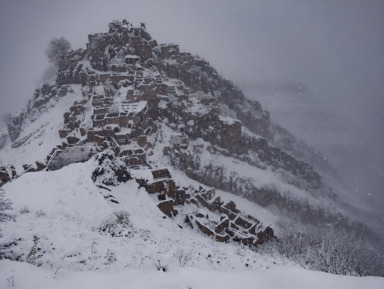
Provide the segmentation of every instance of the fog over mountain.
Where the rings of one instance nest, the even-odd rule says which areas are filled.
[[[378,0],[324,1],[253,1],[158,1],[93,1],[3,0],[0,4],[0,77],[1,97],[0,115],[23,108],[40,81],[42,73],[49,64],[44,52],[52,38],[64,36],[70,41],[74,49],[81,47],[88,34],[105,30],[105,24],[112,19],[125,19],[137,25],[144,21],[154,38],[163,43],[172,42],[180,44],[180,48],[200,55],[241,88],[249,98],[260,100],[263,106],[271,112],[272,119],[284,126],[293,133],[324,153],[339,170],[354,195],[362,201],[362,206],[375,209],[379,214],[384,205],[383,183],[384,177],[384,84],[382,80],[384,73],[384,3]]]

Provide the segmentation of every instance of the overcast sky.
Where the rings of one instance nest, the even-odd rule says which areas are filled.
[[[247,0],[241,1],[195,0],[137,0],[91,0],[0,0],[0,114],[23,108],[38,84],[43,71],[48,65],[44,50],[52,38],[64,36],[71,42],[73,48],[85,48],[88,33],[107,32],[107,24],[113,20],[125,19],[137,26],[142,22],[146,23],[147,30],[158,43],[178,43],[181,49],[204,57],[225,77],[231,79],[245,91],[248,97],[262,100],[262,104],[273,112],[282,113],[272,117],[278,121],[285,122],[289,129],[311,144],[325,152],[338,167],[345,170],[355,190],[359,190],[363,197],[384,200],[383,185],[384,127],[384,0]],[[308,89],[304,99],[287,98],[288,104],[276,98],[259,95],[258,86],[264,83],[300,83]],[[301,103],[308,103],[307,109]]]

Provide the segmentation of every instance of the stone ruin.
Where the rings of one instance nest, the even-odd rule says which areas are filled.
[[[157,196],[158,202],[158,208],[167,216],[172,218],[178,216],[179,212],[184,210],[177,210],[179,208],[188,206],[193,213],[188,213],[182,216],[186,225],[198,230],[217,241],[222,242],[237,242],[246,246],[253,247],[276,238],[271,227],[264,227],[260,221],[250,215],[246,215],[236,208],[236,204],[232,201],[225,203],[221,199],[216,193],[214,189],[207,190],[202,187],[197,189],[190,187],[188,188],[177,186],[168,169],[151,170],[153,178],[151,181],[144,179],[136,179],[140,187],[143,187],[149,194]]]
[[[112,22],[109,32],[89,35],[89,43],[86,50],[72,51],[60,65],[57,81],[58,88],[69,84],[80,84],[82,88],[82,99],[75,102],[63,116],[64,125],[58,132],[62,143],[53,148],[45,162],[23,167],[26,172],[43,169],[54,170],[75,162],[81,162],[102,151],[109,150],[129,168],[151,168],[147,161],[152,148],[161,141],[161,124],[165,123],[174,133],[163,148],[163,153],[174,167],[183,171],[191,178],[201,183],[235,193],[241,192],[231,180],[220,179],[213,175],[218,185],[204,175],[210,168],[202,168],[199,164],[199,148],[189,144],[200,138],[211,145],[200,149],[229,156],[259,168],[269,167],[276,171],[283,170],[303,180],[304,186],[312,185],[315,189],[321,187],[321,178],[310,166],[298,160],[272,144],[271,126],[268,113],[263,111],[259,103],[246,100],[242,93],[229,82],[221,78],[208,62],[189,53],[181,52],[177,44],[158,45],[143,28],[134,28],[127,22]],[[157,196],[159,209],[168,217],[180,217],[179,206],[192,206],[197,211],[183,216],[188,225],[222,242],[236,241],[249,246],[255,246],[274,236],[272,229],[263,227],[259,221],[241,213],[234,203],[225,203],[211,190],[178,187],[168,171],[153,170],[153,181],[136,180],[149,193]],[[22,121],[15,119],[12,141],[17,138]],[[223,115],[221,106],[225,106],[238,119],[232,119]],[[251,137],[243,133],[245,127],[262,137]],[[211,167],[213,173],[217,167]],[[3,179],[9,181],[9,175]],[[41,95],[35,99],[40,101]]]

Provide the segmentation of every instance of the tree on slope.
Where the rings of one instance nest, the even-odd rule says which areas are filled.
[[[367,276],[365,275],[380,276],[384,276],[384,255],[381,244],[373,244],[361,234],[357,232],[351,232],[344,228],[331,226],[305,227],[300,228],[292,226],[287,228],[286,232],[280,235],[278,240],[268,242],[259,247],[259,252],[272,253],[278,253],[292,260],[297,262],[305,267],[333,274]]]
[[[50,63],[52,63],[57,69],[59,66],[60,61],[67,55],[71,48],[70,42],[66,39],[63,37],[59,38],[52,39],[49,43],[49,45],[46,51],[46,54],[48,58]]]
[[[9,214],[4,211],[6,211],[11,209],[11,202],[7,199],[5,199],[4,192],[4,191],[1,187],[0,189],[0,222],[4,222],[10,220],[14,220],[14,218]]]

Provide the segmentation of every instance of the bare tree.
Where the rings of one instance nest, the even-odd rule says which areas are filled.
[[[280,254],[308,268],[336,274],[347,275],[358,275],[363,276],[368,275],[383,276],[384,256],[381,247],[375,247],[362,237],[341,228],[330,227],[317,227],[319,228],[308,227],[303,230],[294,227],[288,228],[286,233],[281,235],[278,240],[266,243],[259,247],[259,251],[265,253]]]
[[[59,38],[52,39],[49,43],[49,45],[46,51],[46,54],[50,62],[56,67],[58,67],[60,62],[68,53],[71,47],[70,42],[66,39],[63,37]]]
[[[14,222],[14,218],[9,214],[4,211],[8,210],[11,210],[11,204],[10,200],[6,199],[5,200],[4,191],[1,187],[0,189],[0,222],[8,221],[9,220],[13,220]]]

